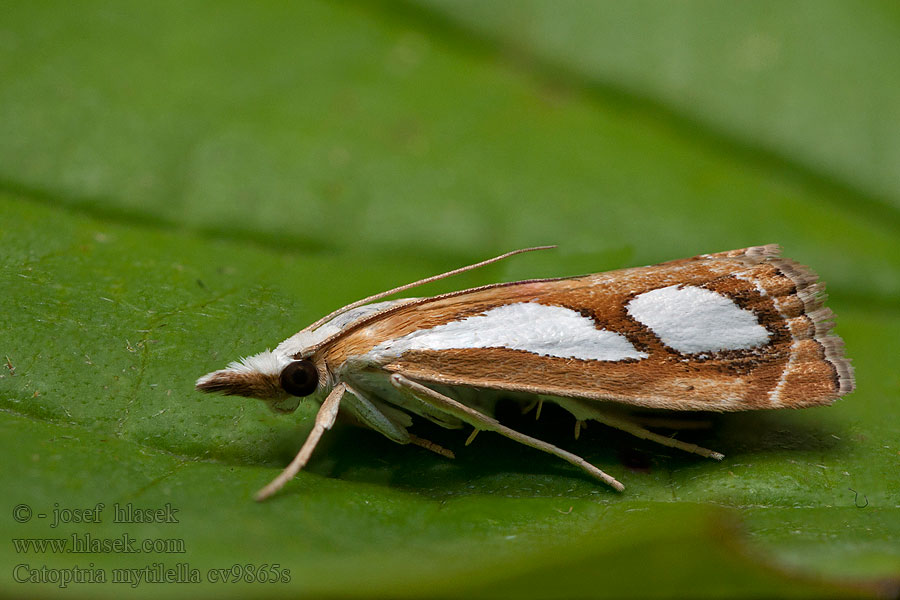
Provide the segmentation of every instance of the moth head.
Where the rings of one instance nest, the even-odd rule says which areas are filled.
[[[209,373],[196,381],[196,389],[206,392],[257,398],[263,400],[274,412],[289,413],[296,410],[303,397],[323,395],[327,380],[324,366],[309,358],[295,359],[282,353],[267,351],[229,364],[227,368]]]
[[[227,368],[210,373],[197,380],[196,387],[199,391],[258,398],[266,402],[272,410],[282,413],[289,413],[297,409],[301,398],[308,396],[320,403],[324,400],[328,387],[329,376],[324,362],[311,359],[296,359],[321,342],[361,319],[397,304],[416,300],[412,298],[374,303],[354,308],[343,313],[313,329],[304,329],[282,342],[272,351],[268,350],[229,364]]]

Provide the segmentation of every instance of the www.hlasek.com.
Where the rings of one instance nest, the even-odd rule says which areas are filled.
[[[184,538],[147,538],[143,539],[135,538],[126,533],[113,538],[92,536],[89,532],[81,534],[72,534],[67,537],[41,538],[12,538],[15,551],[19,554],[75,554],[98,553],[120,553],[124,554],[141,553],[182,554],[186,552]]]
[[[169,567],[160,562],[135,568],[98,568],[91,563],[86,567],[51,568],[45,565],[35,566],[25,563],[17,564],[13,569],[13,580],[19,583],[49,584],[64,588],[72,584],[111,583],[125,584],[135,588],[142,584],[177,583],[264,583],[289,583],[291,579],[290,569],[283,568],[277,563],[256,565],[251,563],[234,565],[224,568],[211,568],[203,572],[185,562],[181,562]]]

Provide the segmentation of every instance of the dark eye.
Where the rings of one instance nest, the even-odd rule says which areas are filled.
[[[280,375],[280,382],[283,389],[290,394],[301,397],[307,396],[315,392],[318,386],[318,372],[312,361],[308,360],[299,360],[291,363],[284,368]]]

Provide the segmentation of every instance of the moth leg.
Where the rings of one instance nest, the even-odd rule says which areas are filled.
[[[279,490],[305,466],[323,433],[332,427],[336,419],[341,400],[346,390],[345,384],[340,383],[331,390],[318,411],[313,428],[297,455],[283,471],[265,487],[258,491],[254,498],[258,501],[262,501],[270,497]]]
[[[631,419],[611,414],[576,399],[568,398],[560,398],[555,400],[558,404],[570,412],[579,420],[592,419],[611,427],[627,432],[639,438],[655,442],[665,446],[678,449],[716,460],[722,460],[725,455],[697,445],[684,442],[671,437],[664,436],[650,431]]]
[[[522,407],[521,412],[522,415],[526,415],[538,405],[538,399],[536,398],[530,402],[526,405]]]
[[[429,450],[446,458],[454,459],[455,455],[452,451],[426,439],[410,434],[409,435],[409,441],[413,444]]]
[[[402,444],[413,444],[429,450],[447,458],[455,458],[453,452],[429,440],[410,434],[402,425],[398,424],[381,410],[361,392],[357,389],[348,385],[347,390],[350,394],[345,402],[345,407],[351,412],[363,423],[372,429],[381,433],[393,441]]]
[[[400,374],[393,374],[390,378],[391,383],[399,390],[431,407],[450,414],[480,430],[493,431],[520,443],[556,456],[580,468],[619,491],[624,490],[624,486],[618,481],[582,458],[548,443],[518,432],[503,425],[496,420],[427,387],[411,380]]]
[[[348,392],[350,393],[345,402],[345,408],[365,425],[395,442],[402,444],[410,443],[410,437],[405,427],[396,423],[381,411],[358,389],[345,384]]]
[[[610,416],[604,413],[600,413],[593,418],[611,427],[616,428],[631,434],[639,438],[649,440],[665,446],[675,448],[709,458],[717,460],[722,460],[725,456],[720,453],[697,445],[684,442],[671,437],[665,436],[651,432],[638,424],[624,418]]]

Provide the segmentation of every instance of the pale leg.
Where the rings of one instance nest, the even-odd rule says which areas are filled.
[[[334,425],[338,412],[340,401],[346,390],[345,384],[339,383],[328,395],[318,411],[314,426],[312,430],[298,453],[289,465],[272,481],[254,496],[258,502],[266,499],[278,491],[306,465],[314,449],[324,432]]]
[[[624,490],[624,486],[615,479],[580,457],[547,443],[518,432],[503,425],[496,420],[427,387],[411,380],[400,374],[393,374],[390,379],[392,384],[398,389],[426,404],[452,415],[470,424],[477,429],[493,431],[520,443],[556,456],[584,470],[593,476],[603,481],[618,491]]]
[[[690,444],[676,439],[651,432],[640,425],[627,419],[611,416],[598,411],[592,418],[604,424],[631,434],[639,438],[655,442],[663,445],[717,460],[722,460],[725,455],[694,444]]]
[[[630,418],[616,415],[601,409],[586,401],[573,398],[558,398],[553,401],[573,414],[578,421],[595,420],[606,425],[629,433],[639,438],[655,442],[663,445],[717,460],[722,460],[725,455],[693,444],[687,443],[676,439],[651,432]]]

